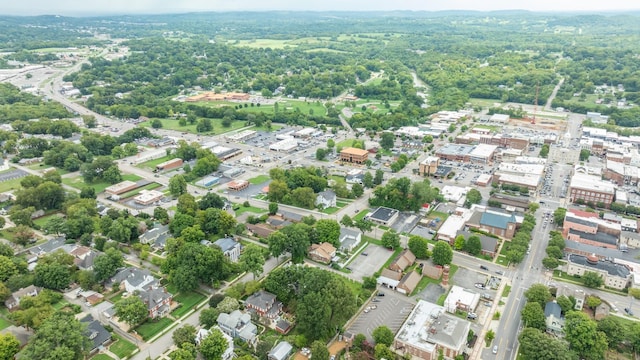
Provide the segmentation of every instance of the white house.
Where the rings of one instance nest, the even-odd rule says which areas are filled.
[[[209,330],[205,329],[201,329],[197,332],[196,337],[196,344],[200,346],[200,342],[210,335],[212,331],[216,331],[216,330],[220,332],[227,342],[227,347],[221,357],[221,360],[229,360],[233,358],[234,354],[234,345],[232,337],[228,335],[218,327],[214,326]]]
[[[341,226],[339,238],[340,246],[340,250],[349,252],[356,248],[360,244],[362,236],[362,232],[356,229],[353,229],[342,227]]]
[[[214,242],[214,245],[218,246],[222,250],[223,254],[227,257],[233,262],[238,262],[240,256],[241,248],[241,244],[234,239],[230,237],[222,238]]]
[[[320,206],[324,208],[336,207],[336,202],[337,198],[335,192],[331,190],[329,190],[318,193],[315,204],[317,205],[315,206]]]

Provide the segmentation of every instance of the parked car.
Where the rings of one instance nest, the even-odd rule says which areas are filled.
[[[497,354],[498,350],[498,345],[494,345],[493,350],[492,348],[492,353],[495,354]]]
[[[474,286],[479,289],[485,289],[485,288],[484,284],[480,283],[475,283]]]
[[[633,316],[633,311],[629,308],[624,308],[624,310],[628,315]]]
[[[384,295],[385,297],[385,293],[381,292],[378,292],[377,296],[383,297]]]
[[[368,253],[366,252],[362,252],[361,255],[364,256],[368,256]]]

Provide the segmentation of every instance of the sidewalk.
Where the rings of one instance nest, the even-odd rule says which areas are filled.
[[[469,359],[473,360],[476,359],[480,360],[482,355],[482,351],[485,347],[485,338],[486,334],[490,328],[495,332],[496,328],[499,323],[499,320],[496,320],[494,325],[493,315],[499,310],[503,310],[505,305],[499,305],[502,300],[502,295],[505,287],[508,285],[506,279],[502,281],[496,293],[498,294],[494,300],[493,304],[488,314],[489,319],[484,319],[484,325],[480,333],[475,335],[479,336],[470,355]],[[502,317],[502,314],[503,311],[500,311]]]

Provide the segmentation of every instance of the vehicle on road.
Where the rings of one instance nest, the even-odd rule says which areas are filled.
[[[364,256],[368,256],[368,253],[366,252],[362,252],[361,255]]]
[[[498,270],[497,269],[496,274],[500,275],[504,275],[504,272],[500,270]]]
[[[475,283],[474,286],[479,289],[485,289],[485,288],[484,284],[480,283]]]
[[[385,296],[385,293],[381,292],[378,292],[377,296],[381,297]]]
[[[492,350],[492,353],[495,354],[497,354],[498,350],[498,346],[496,345],[495,344]]]
[[[480,265],[480,269],[488,271],[489,270],[486,266],[482,265]]]
[[[633,311],[629,308],[624,308],[624,310],[628,315],[633,316]]]

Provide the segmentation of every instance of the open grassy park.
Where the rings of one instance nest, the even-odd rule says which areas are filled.
[[[225,133],[231,131],[237,130],[247,125],[244,121],[232,121],[230,127],[224,127],[222,124],[222,119],[211,119],[212,127],[212,131],[200,133],[196,130],[197,122],[193,124],[188,124],[184,126],[180,126],[179,120],[175,119],[159,119],[162,124],[162,129],[172,130],[176,131],[185,132],[196,134],[209,135],[215,135]],[[148,121],[142,122],[139,126],[151,127],[151,121],[156,119],[151,119]]]
[[[93,187],[97,193],[103,193],[106,187],[113,185],[107,182],[98,182],[91,184],[86,184],[82,177],[78,177],[76,178],[63,178],[62,180],[63,184],[73,187],[80,190],[87,185]],[[137,181],[142,178],[138,176],[133,174],[122,175],[122,180]]]

